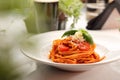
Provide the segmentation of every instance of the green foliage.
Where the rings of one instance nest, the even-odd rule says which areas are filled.
[[[4,49],[1,50],[0,48],[0,80],[16,80],[20,79],[21,75],[21,73],[17,71],[15,71],[16,67],[14,63],[13,65],[13,62],[11,58],[11,56],[8,49],[2,50]]]
[[[0,10],[3,11],[4,9],[4,11],[8,10],[21,9],[21,10],[25,8],[27,8],[31,5],[31,1],[33,0],[0,0]]]
[[[81,8],[82,10],[83,5],[81,1],[82,0],[59,0],[59,9],[67,15],[67,16],[72,17],[73,15],[74,20],[73,18],[73,23],[71,24],[71,28],[73,28],[75,23],[78,21],[80,14]]]

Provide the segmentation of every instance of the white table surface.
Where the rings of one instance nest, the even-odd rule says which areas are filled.
[[[37,67],[35,71],[34,71],[24,79],[27,80],[120,80],[120,61],[116,62],[106,65],[98,67],[88,71],[82,72],[73,72],[65,71],[58,69],[57,69],[53,67],[38,63],[37,64],[38,67]],[[110,30],[100,31],[102,32],[98,31],[98,33],[102,33],[100,32],[107,34],[112,35],[110,36],[114,36],[120,39],[120,31],[119,33],[118,29],[114,29],[116,30]],[[120,47],[116,47],[112,50],[119,50],[120,48]]]
[[[49,66],[43,65],[41,64],[39,68],[33,72],[28,76],[27,75],[26,80],[120,80],[120,73],[117,72],[110,67],[110,65],[106,65],[104,66],[98,67],[92,70],[83,72],[69,72],[60,70]]]
[[[111,64],[98,67],[88,71],[82,72],[70,72],[57,69],[53,67],[42,64],[40,64],[36,66],[35,62],[29,59],[25,56],[23,55],[19,49],[20,48],[19,45],[20,43],[23,39],[27,33],[27,32],[24,21],[23,20],[21,17],[21,16],[10,14],[8,15],[4,15],[6,16],[1,15],[0,18],[0,37],[2,37],[2,40],[0,40],[0,43],[5,44],[7,44],[7,46],[0,46],[0,48],[12,47],[10,51],[12,53],[13,57],[13,59],[14,63],[18,65],[16,68],[19,72],[20,71],[24,73],[24,79],[22,80],[120,80],[120,70],[116,70],[120,67],[120,62],[116,62]],[[120,38],[120,34],[118,30],[119,29],[114,29],[116,30],[111,30],[101,31],[104,32],[106,34],[111,34],[109,35],[115,36],[119,38]],[[114,63],[119,63],[117,67],[117,68],[112,66],[117,65]],[[6,30],[6,31],[4,34],[4,30]],[[3,36],[4,35],[6,36]]]

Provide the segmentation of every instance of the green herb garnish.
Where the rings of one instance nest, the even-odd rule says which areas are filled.
[[[81,29],[80,31],[81,31],[83,36],[85,40],[91,44],[95,43],[94,42],[92,36],[85,30]]]
[[[73,35],[79,30],[68,30],[70,31],[66,31],[62,36],[63,37]]]
[[[86,30],[82,29],[78,30],[70,30],[65,32],[62,36],[63,37],[68,36],[76,34],[75,33],[80,31],[81,32],[84,39],[91,44],[95,43],[94,42],[92,37]]]

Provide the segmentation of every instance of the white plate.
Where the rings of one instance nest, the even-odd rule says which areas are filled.
[[[92,69],[94,67],[101,65],[107,64],[115,61],[120,59],[120,53],[119,55],[120,51],[119,50],[117,51],[108,51],[112,48],[115,48],[115,45],[119,43],[117,42],[120,41],[120,40],[119,40],[115,37],[108,36],[106,33],[106,35],[102,35],[104,34],[98,32],[94,32],[90,31],[90,32],[94,39],[95,43],[97,43],[101,45],[97,45],[96,50],[96,51],[100,56],[104,56],[105,54],[106,58],[105,59],[99,62],[87,64],[72,64],[56,63],[51,61],[48,57],[50,49],[51,49],[52,41],[61,37],[61,35],[66,31],[52,31],[54,32],[49,32],[33,36],[26,40],[22,45],[21,50],[24,54],[25,55],[30,58],[38,62],[49,65],[65,70],[72,71],[82,71]],[[114,43],[109,41],[115,41]]]

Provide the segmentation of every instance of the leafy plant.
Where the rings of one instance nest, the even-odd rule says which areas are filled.
[[[4,53],[7,55],[1,54],[0,55],[0,80],[18,80],[20,77],[20,73],[16,72],[15,69],[15,64],[14,66],[9,56],[8,57],[8,53]]]
[[[74,28],[75,24],[78,20],[80,15],[80,12],[83,6],[82,1],[80,0],[59,0],[59,9],[64,13],[66,13],[64,14],[70,17],[73,17],[73,23],[71,24],[71,28]]]

